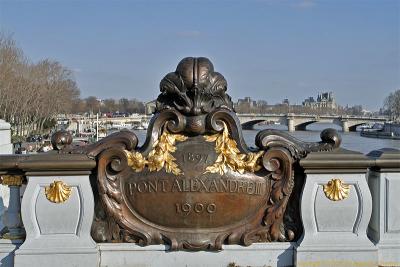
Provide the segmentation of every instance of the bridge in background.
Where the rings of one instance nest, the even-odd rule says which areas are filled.
[[[344,132],[352,131],[356,131],[356,127],[368,123],[382,123],[388,121],[388,118],[384,117],[351,116],[345,115],[320,115],[298,114],[289,113],[287,114],[238,114],[238,117],[242,125],[243,129],[252,129],[254,125],[263,122],[272,122],[287,126],[289,131],[306,130],[307,125],[318,122],[325,123],[332,123],[337,125],[341,127]]]
[[[324,123],[331,123],[340,126],[344,132],[352,131],[356,131],[356,127],[368,123],[382,123],[388,121],[388,118],[384,117],[351,116],[343,115],[320,115],[298,114],[289,113],[287,114],[237,114],[243,129],[253,129],[253,126],[259,123],[265,122],[272,123],[278,123],[282,125],[286,125],[289,131],[305,130],[308,125],[319,122]],[[125,117],[109,118],[103,117],[99,118],[100,125],[110,124],[123,126],[126,125],[130,125],[140,123],[148,123],[152,116],[150,115],[134,115],[136,116]],[[92,123],[94,123],[95,118],[90,118],[76,117],[72,120],[82,125]]]

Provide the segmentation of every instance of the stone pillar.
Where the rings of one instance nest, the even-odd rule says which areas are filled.
[[[376,159],[376,166],[370,170],[368,174],[368,182],[372,195],[373,210],[368,229],[368,236],[377,244],[378,250],[379,266],[400,266],[400,194],[400,151],[388,150],[382,150],[370,152],[369,156]]]
[[[2,185],[8,185],[10,189],[10,198],[9,205],[4,217],[6,217],[4,221],[7,228],[7,232],[3,236],[3,238],[13,240],[22,240],[26,237],[23,228],[22,230],[23,225],[21,219],[21,208],[20,193],[20,189],[23,180],[23,176],[19,175],[2,175]]]
[[[288,129],[289,132],[294,132],[295,130],[294,121],[293,117],[287,117],[287,121]]]
[[[10,124],[5,122],[4,120],[0,120],[0,154],[11,154],[13,153],[13,149],[11,141],[11,135]],[[3,215],[8,206],[9,200],[9,190],[8,186],[4,185],[0,185],[0,230],[4,228],[3,219]]]
[[[345,132],[349,132],[349,130],[348,121],[346,120],[342,120],[342,131]]]
[[[330,153],[319,152],[310,154],[304,159],[300,161],[301,166],[305,169],[306,177],[301,199],[301,213],[304,229],[303,235],[298,242],[295,259],[295,266],[377,266],[378,262],[377,249],[367,236],[367,229],[372,210],[372,200],[366,177],[367,168],[372,163],[369,159],[360,153],[345,151],[339,151]]]
[[[34,267],[51,266],[74,266],[97,267],[99,263],[97,247],[90,235],[90,231],[94,212],[94,202],[93,195],[89,180],[89,175],[84,175],[62,176],[32,176],[28,177],[28,184],[22,202],[22,217],[26,232],[26,240],[15,253],[15,266],[20,267],[30,266]]]
[[[23,235],[20,210],[20,186],[23,178],[19,176],[2,175],[2,182],[0,185],[0,228],[1,232],[0,247],[0,265],[5,267],[14,266],[14,251],[19,247],[22,242]],[[0,120],[0,154],[13,154],[13,147],[11,141],[11,125],[3,120]]]

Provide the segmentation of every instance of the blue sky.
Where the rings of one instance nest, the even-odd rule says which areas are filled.
[[[235,99],[247,96],[257,99],[263,99],[272,104],[287,98],[293,103],[300,103],[308,96],[313,96],[322,91],[333,91],[339,104],[346,105],[362,104],[369,109],[378,109],[387,95],[400,87],[400,0],[337,0],[315,1],[309,0],[287,1],[269,0],[247,1],[71,1],[62,0],[34,1],[0,1],[0,31],[12,33],[18,44],[32,61],[48,58],[57,60],[73,70],[83,98],[93,94],[101,98],[134,97],[146,101],[155,98],[159,93],[158,83],[166,73],[173,71],[181,58],[188,56],[206,56],[212,60],[216,69],[224,75],[228,82],[228,92]]]

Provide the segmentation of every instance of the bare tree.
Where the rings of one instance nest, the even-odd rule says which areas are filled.
[[[35,64],[30,62],[24,55],[22,50],[16,46],[15,42],[11,36],[6,36],[0,33],[0,117],[10,122],[12,126],[13,134],[22,136],[30,134],[33,131],[43,132],[45,126],[50,124],[47,122],[53,121],[57,114],[69,112],[73,104],[79,98],[79,90],[72,76],[72,72],[56,61],[47,60],[43,60]]]
[[[104,101],[103,99],[104,111],[107,112],[116,112],[118,109],[118,105],[117,105],[115,100],[113,99],[105,99]]]
[[[89,113],[93,114],[99,112],[100,110],[100,104],[98,98],[94,96],[89,96],[89,97],[85,99],[86,105],[86,109]]]
[[[397,90],[389,94],[389,96],[387,96],[384,102],[384,108],[387,112],[391,119],[395,121],[399,121],[400,119],[400,90]]]

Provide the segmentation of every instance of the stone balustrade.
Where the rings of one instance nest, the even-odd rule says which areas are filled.
[[[400,210],[398,205],[400,186],[400,151],[391,149],[382,149],[365,155],[355,152],[342,149],[332,152],[319,152],[311,153],[299,163],[305,174],[304,185],[301,194],[300,205],[303,234],[297,242],[254,244],[247,248],[238,246],[225,246],[224,252],[217,253],[199,252],[192,254],[185,252],[166,253],[164,246],[151,246],[144,248],[127,244],[96,244],[90,236],[94,208],[93,193],[90,183],[90,176],[96,175],[96,161],[86,155],[76,154],[54,154],[50,153],[19,156],[0,156],[0,173],[3,177],[3,183],[17,187],[21,184],[21,176],[27,184],[21,207],[21,211],[26,237],[22,245],[15,251],[2,250],[2,266],[51,266],[57,262],[57,266],[131,266],[137,264],[155,266],[163,262],[179,265],[200,266],[201,259],[206,259],[207,265],[223,266],[233,262],[239,266],[256,265],[263,262],[274,266],[378,266],[400,266]],[[14,228],[3,236],[4,240],[21,239],[21,226],[14,222]],[[14,264],[9,260],[14,256]],[[3,247],[8,243],[0,243]]]

